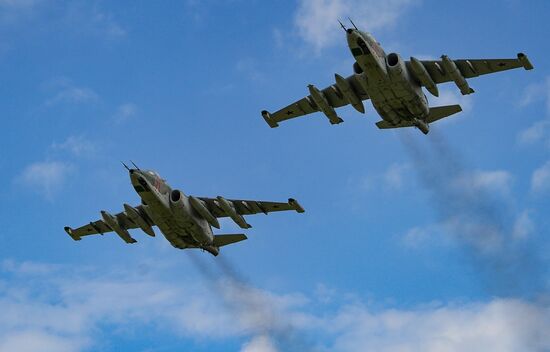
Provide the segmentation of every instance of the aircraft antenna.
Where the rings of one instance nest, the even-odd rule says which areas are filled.
[[[134,162],[130,160],[130,161],[137,170],[141,170],[140,169]]]
[[[348,19],[354,27],[357,31],[358,30],[357,26],[355,24],[351,19],[349,16]]]
[[[344,30],[345,31],[347,31],[346,27],[344,26],[340,20],[338,20],[338,22],[340,25]]]
[[[125,163],[121,161],[122,165],[129,171],[130,171],[130,169]]]

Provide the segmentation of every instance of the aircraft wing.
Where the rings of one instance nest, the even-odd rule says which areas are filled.
[[[80,240],[84,236],[95,235],[99,234],[102,235],[113,231],[127,243],[134,243],[138,241],[131,237],[127,230],[132,229],[145,227],[147,233],[154,236],[154,232],[152,232],[151,226],[154,225],[144,210],[142,205],[136,207],[132,207],[125,205],[125,211],[112,215],[104,211],[101,212],[103,219],[91,222],[88,224],[74,229],[69,227],[65,227],[65,231],[76,241]],[[145,226],[141,226],[141,222],[145,222]]]
[[[273,212],[293,210],[301,213],[305,211],[295,199],[290,198],[287,203],[279,202],[244,200],[226,199],[222,197],[214,198],[206,198],[200,197],[199,199],[203,201],[211,214],[218,218],[225,217],[231,217],[231,213],[233,209],[238,215],[250,215],[260,213],[268,214],[268,213]],[[228,204],[231,209],[226,209]]]
[[[262,115],[271,128],[278,127],[279,122],[310,114],[316,112],[321,111],[326,113],[326,110],[330,110],[350,104],[359,105],[362,107],[362,101],[368,99],[368,95],[361,85],[358,79],[358,75],[354,74],[346,78],[336,75],[337,83],[319,91],[317,88],[313,87],[321,96],[315,97],[311,94],[273,113],[263,110]],[[319,98],[322,100],[321,106],[316,102],[319,102]]]
[[[522,67],[528,70],[534,69],[526,55],[520,52],[515,59],[466,59],[452,60],[455,64],[464,78],[471,78],[483,75]],[[444,63],[440,60],[421,60],[421,62],[434,82],[437,84],[453,81],[453,77],[444,69]],[[406,66],[410,66],[410,61],[408,61]]]

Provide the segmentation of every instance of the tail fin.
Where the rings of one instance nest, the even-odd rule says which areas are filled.
[[[222,235],[216,235],[214,236],[213,245],[215,247],[220,247],[239,242],[247,239],[246,235],[242,234],[226,234]]]
[[[462,111],[462,110],[461,106],[457,104],[458,105],[453,105],[434,107],[430,108],[430,111],[428,116],[426,120],[427,123],[431,123],[452,115]]]

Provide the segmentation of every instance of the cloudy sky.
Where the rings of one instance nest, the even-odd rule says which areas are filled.
[[[0,111],[3,122],[0,159],[3,186],[0,190],[0,352],[169,351],[380,351],[384,352],[435,351],[550,351],[549,197],[550,193],[550,82],[547,1],[460,2],[460,6],[429,0],[302,0],[278,2],[227,0],[144,2],[0,0]],[[441,97],[431,99],[433,106],[460,102],[465,112],[433,125],[428,137],[415,130],[379,131],[374,125],[378,118],[368,102],[366,116],[346,107],[339,112],[346,122],[333,127],[319,114],[270,129],[258,113],[263,109],[275,110],[307,94],[307,84],[331,85],[335,73],[350,75],[353,62],[337,20],[349,17],[376,36],[387,52],[398,51],[403,57],[436,58],[445,53],[454,58],[514,57],[519,50],[528,53],[536,70],[517,70],[469,81],[477,93],[463,98],[453,84],[441,86]],[[172,186],[192,195],[273,200],[299,199],[306,212],[251,216],[248,241],[224,248],[219,258],[197,251],[175,251],[161,235],[153,239],[136,231],[137,244],[129,246],[112,234],[73,242],[62,229],[65,225],[77,226],[98,218],[100,210],[121,211],[123,202],[139,203],[120,160],[134,160],[139,166],[157,170]],[[223,221],[223,234],[240,230],[229,221]]]

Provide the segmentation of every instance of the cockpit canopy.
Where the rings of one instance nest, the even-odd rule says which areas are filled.
[[[152,170],[146,170],[142,172],[144,173],[144,175],[149,178],[153,180],[161,180],[162,182],[166,182],[165,181],[156,171]]]

